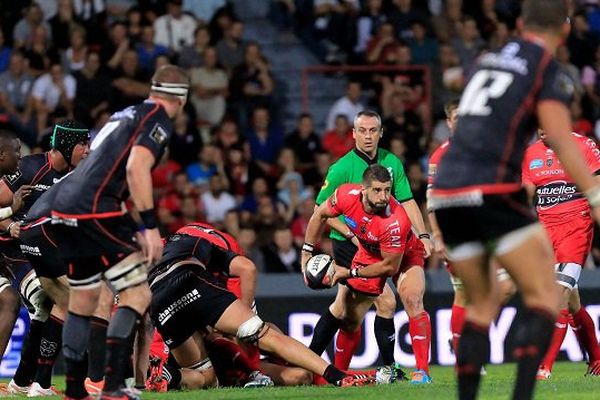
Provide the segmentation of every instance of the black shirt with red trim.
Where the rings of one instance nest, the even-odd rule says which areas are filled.
[[[140,104],[132,106],[114,114],[93,139],[90,154],[74,171],[68,182],[57,195],[53,204],[53,215],[77,219],[115,217],[121,215],[121,203],[130,197],[126,177],[126,165],[133,146],[144,146],[153,154],[156,166],[160,160],[169,141],[172,131],[172,122],[161,105],[148,100]]]
[[[18,220],[23,220],[32,206],[43,194],[63,177],[67,172],[62,173],[53,169],[49,152],[48,153],[30,155],[23,157],[20,163],[19,168],[14,174],[4,176],[3,179],[10,190],[14,193],[23,185],[29,185],[33,186],[33,190],[29,196],[25,197],[23,206],[12,218]]]
[[[574,91],[574,84],[568,75],[541,45],[535,37],[529,40],[515,39],[500,49],[484,54],[478,59],[464,91],[458,109],[458,122],[451,146],[439,164],[433,186],[436,193],[463,192],[468,189],[479,189],[483,194],[505,193],[520,190],[521,167],[526,147],[537,127],[536,105],[541,101],[552,100],[569,105]]]

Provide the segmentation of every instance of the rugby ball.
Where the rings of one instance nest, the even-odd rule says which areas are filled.
[[[315,290],[322,289],[331,288],[333,277],[335,272],[335,268],[333,264],[333,260],[328,254],[318,254],[310,258],[306,264],[305,273],[306,282],[310,288]]]

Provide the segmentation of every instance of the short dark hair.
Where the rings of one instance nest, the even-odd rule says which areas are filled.
[[[458,108],[459,104],[459,99],[452,99],[447,102],[444,106],[444,112],[447,119],[451,117],[452,112]]]
[[[387,168],[383,167],[382,165],[376,164],[371,164],[364,172],[362,178],[362,182],[364,186],[370,186],[373,181],[377,181],[383,183],[391,181],[391,177],[390,173]]]
[[[533,30],[548,31],[558,31],[567,20],[568,14],[567,4],[565,0],[526,0],[522,3],[521,13],[525,27]]]

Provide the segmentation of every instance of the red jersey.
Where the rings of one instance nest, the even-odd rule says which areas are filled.
[[[428,188],[431,188],[433,184],[433,181],[437,171],[437,167],[442,158],[447,152],[450,140],[448,139],[440,145],[431,155],[429,160],[428,173]]]
[[[355,235],[359,241],[360,245],[353,262],[365,265],[369,265],[383,260],[381,252],[404,254],[408,241],[416,239],[411,230],[411,223],[403,207],[394,197],[390,198],[389,205],[383,213],[377,214],[369,214],[365,212],[361,199],[362,187],[356,184],[342,184],[327,201],[328,208],[334,215],[343,215],[344,222]]]
[[[564,170],[555,153],[540,140],[539,140],[527,148],[522,166],[522,178],[523,184],[533,184],[536,188],[536,208],[540,221],[545,224],[556,224],[563,223],[565,214],[579,214],[589,211],[589,205],[583,194],[579,190]],[[578,134],[572,133],[582,152],[587,165],[591,172],[596,172],[600,170],[600,151],[594,141]]]

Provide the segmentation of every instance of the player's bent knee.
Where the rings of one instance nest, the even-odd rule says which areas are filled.
[[[181,384],[182,388],[193,390],[198,389],[209,388],[218,386],[218,380],[210,358],[207,358],[195,364],[182,370],[182,380]]]
[[[43,322],[47,320],[51,308],[51,304],[48,300],[47,296],[40,282],[35,273],[29,273],[22,281],[20,287],[20,291],[28,310],[29,315],[31,319]]]
[[[380,315],[385,314],[386,316],[391,315],[393,318],[396,308],[396,301],[395,297],[391,291],[391,295],[384,291],[374,302],[377,310],[377,314]]]
[[[108,269],[105,273],[105,276],[108,281],[110,286],[118,293],[130,288],[140,285],[147,281],[147,272],[144,261],[135,261],[133,262],[125,260]]]
[[[403,304],[408,314],[416,314],[423,311],[423,299],[421,295],[417,293],[409,293],[402,296]]]
[[[12,287],[7,279],[3,277],[0,277],[0,283],[4,280],[9,284],[0,291],[0,315],[6,315],[7,313],[11,313],[15,315],[19,312],[20,306],[20,300],[18,295]]]
[[[269,325],[264,322],[261,318],[255,315],[240,325],[237,332],[237,338],[241,341],[245,343],[256,343],[260,338],[266,334],[269,329]]]

